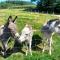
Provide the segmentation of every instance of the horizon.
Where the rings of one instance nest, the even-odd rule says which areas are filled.
[[[16,1],[22,1],[31,2],[31,0],[16,0],[14,0]],[[6,0],[0,0],[0,4],[2,2],[8,1]],[[31,3],[36,4],[37,4],[37,1],[34,1]],[[12,0],[9,1],[15,1]]]

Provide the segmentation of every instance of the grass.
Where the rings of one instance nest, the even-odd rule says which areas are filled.
[[[0,12],[0,25],[5,24],[10,14],[11,15],[12,15],[14,19],[15,16],[19,16],[18,17],[16,21],[18,31],[21,32],[21,31],[24,27],[26,23],[28,23],[32,25],[33,29],[40,30],[42,26],[46,21],[47,23],[47,20],[56,18],[58,17],[55,17],[51,14],[46,14],[34,12],[30,12],[24,11],[20,9],[1,9]],[[32,50],[33,55],[31,57],[30,55],[26,56],[22,53],[20,52],[13,53],[9,56],[6,58],[5,58],[0,55],[0,60],[60,60],[60,43],[59,39],[60,39],[59,35],[55,34],[53,37],[53,43],[54,41],[53,47],[53,51],[51,57],[47,52],[43,53],[42,54],[41,50],[36,49],[38,50]],[[14,40],[12,39],[10,39],[10,42],[8,44],[9,48],[11,48],[12,49],[14,44]],[[42,37],[41,32],[39,31],[33,33],[36,34],[37,34]],[[40,48],[40,44],[36,47]]]

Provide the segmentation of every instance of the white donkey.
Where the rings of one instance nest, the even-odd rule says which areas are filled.
[[[42,30],[41,30],[44,36],[43,41],[43,51],[44,53],[46,46],[45,48],[46,43],[45,45],[46,41],[48,41],[49,52],[50,56],[51,54],[52,47],[51,46],[53,42],[52,41],[52,37],[54,33],[56,33],[60,34],[60,20],[58,19],[53,19],[49,21],[45,24],[44,25],[42,28]]]
[[[33,33],[32,27],[30,25],[26,24],[26,25],[22,31],[20,36],[19,41],[22,42],[26,41],[26,45],[27,49],[26,54],[26,56],[28,52],[28,48],[31,55],[32,55],[31,47],[32,43],[32,39]],[[29,45],[29,49],[28,47]]]
[[[25,42],[26,42],[27,49],[26,52],[26,56],[28,52],[28,48],[30,53],[32,55],[31,47],[32,43],[32,41],[33,31],[31,26],[27,24],[26,25],[23,30],[22,29],[21,35],[17,32],[16,25],[16,24],[11,21],[10,20],[9,28],[12,34],[12,35],[15,39],[16,40],[20,43]]]

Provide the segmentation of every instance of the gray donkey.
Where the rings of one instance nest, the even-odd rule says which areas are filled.
[[[31,55],[32,55],[31,47],[32,41],[33,32],[32,27],[28,24],[26,24],[26,25],[23,30],[22,29],[21,36],[17,31],[16,24],[12,22],[12,19],[9,23],[8,29],[9,28],[11,32],[11,33],[15,40],[16,40],[20,43],[25,42],[26,44],[26,48],[27,48],[26,52],[26,56],[28,52],[28,48]]]
[[[52,41],[52,35],[53,37],[54,33],[56,33],[60,34],[60,20],[58,19],[51,19],[53,20],[49,20],[46,24],[45,23],[41,30],[44,36],[43,39],[43,53],[45,51],[46,47],[45,48],[46,44],[45,45],[46,41],[48,42],[49,52],[50,56],[51,54],[52,47],[51,46],[53,42]]]
[[[10,23],[10,21],[14,22],[16,19],[18,17],[15,17],[15,19],[12,19],[12,16],[9,16],[7,23],[4,25],[0,26],[0,40],[2,43],[2,48],[3,46],[1,53],[4,55],[6,55],[6,53],[8,46],[7,47],[8,40],[10,37],[11,36],[12,36],[10,29],[8,27]]]

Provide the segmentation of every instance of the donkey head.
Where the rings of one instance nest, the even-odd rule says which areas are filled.
[[[60,34],[60,20],[58,20],[55,25],[55,31],[56,33]]]
[[[15,22],[17,18],[17,15],[13,20],[12,16],[9,16],[8,21],[9,19],[9,23],[8,27],[10,30],[13,37],[15,36],[19,36],[19,33],[18,35],[17,30]]]

